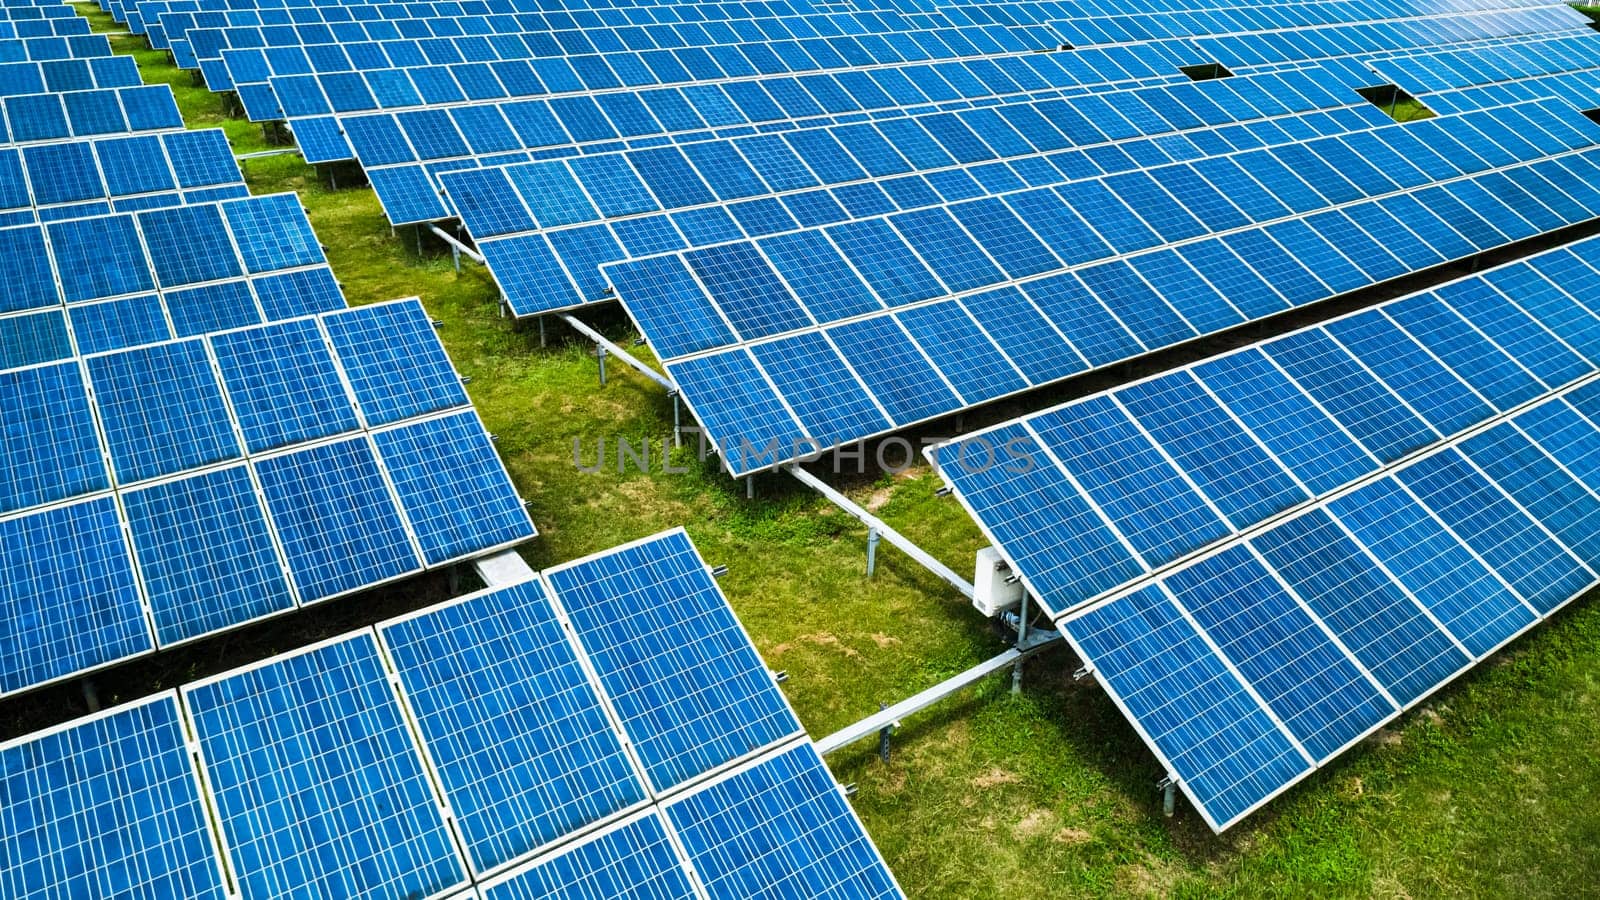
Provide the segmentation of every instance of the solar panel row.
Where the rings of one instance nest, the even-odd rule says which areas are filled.
[[[251,49],[257,43],[219,49],[220,60],[196,62],[218,89],[231,89],[250,95],[254,110],[272,110],[275,90],[262,75],[291,76],[320,71],[380,70],[425,65],[451,65],[458,73],[483,72],[490,63],[525,63],[504,68],[529,71],[517,81],[536,80],[543,92],[562,93],[672,85],[700,81],[784,74],[797,75],[858,67],[933,60],[951,60],[997,54],[1040,51],[1054,46],[1054,40],[1042,35],[1016,35],[998,28],[934,30],[888,35],[902,40],[865,42],[851,36],[804,39],[777,44],[747,43],[653,51],[594,53],[576,57],[542,56],[513,34],[496,43],[484,38],[401,39],[347,44],[312,44],[277,53]]]
[[[1568,164],[1588,170],[1596,161],[1592,150],[1562,151],[1562,139],[1511,149],[1539,132],[1501,119],[1504,114],[1529,122],[1516,107],[1373,130],[1367,147],[1392,159],[1449,161],[1434,170],[1370,167],[1339,137],[1236,155],[1209,192],[1205,176],[1191,178],[1190,204],[1168,194],[1161,184],[1199,169],[1176,165],[1159,181],[1144,171],[1044,188],[609,265],[610,282],[736,475],[899,428],[1092,368],[1577,222],[1600,214],[1600,194],[1566,194]],[[529,254],[518,267],[496,269],[510,293],[556,290],[547,262]],[[1535,117],[1587,146],[1595,138],[1556,112],[1548,109]],[[1267,198],[1259,224],[1223,198]],[[1502,169],[1471,152],[1468,145],[1511,164]]]
[[[0,377],[10,427],[0,443],[7,470],[0,484],[0,540],[5,540],[0,691],[11,693],[531,537],[534,529],[419,304],[411,299],[20,369]]]
[[[195,202],[216,193],[239,193],[240,185],[145,196],[166,202],[191,201],[186,205],[0,229],[0,269],[5,276],[0,292],[0,334],[16,336],[0,342],[0,366],[7,368],[100,353],[344,308],[343,298],[296,195],[281,194],[205,203]],[[209,132],[190,132],[208,137],[200,142],[177,134],[171,144],[186,178],[210,180],[238,170],[229,154],[226,166],[192,151],[212,145]],[[109,149],[139,154],[125,171],[108,155],[116,184],[157,183],[164,177],[148,155],[164,148],[136,140]]]
[[[41,62],[16,62],[0,63],[0,96],[53,92],[61,92],[139,86],[142,82],[133,57],[108,56],[85,59],[72,59]]]
[[[183,122],[170,88],[163,86],[138,86],[112,89],[77,90],[61,93],[44,93],[7,96],[0,107],[0,144],[19,144],[80,138],[89,138],[138,132],[183,129]]]
[[[14,693],[368,585],[514,543],[534,529],[420,306],[413,300],[350,312],[295,195],[250,196],[222,130],[185,131],[170,88],[141,86],[131,59],[112,57],[104,35],[86,39],[0,39],[5,127],[1,139],[0,232],[0,407],[5,410],[0,473],[0,694]]]
[[[0,148],[0,225],[46,222],[246,197],[250,195],[226,137],[220,128],[28,145],[18,148]]]
[[[1600,507],[1595,461],[1600,459],[1600,314],[1588,303],[1600,281],[1600,245],[1592,239],[993,429],[933,451],[941,472],[1216,830],[1222,830],[1594,584],[1600,558],[1590,515]]]
[[[1334,141],[1306,143],[1312,137],[1364,132],[1393,122],[1367,104],[1353,105],[1313,79],[1275,75],[1192,86],[1167,86],[1059,101],[1022,102],[873,123],[865,122],[789,132],[492,168],[440,175],[447,196],[494,272],[504,259],[529,268],[551,257],[553,286],[506,296],[513,311],[524,316],[605,299],[610,290],[600,268],[613,261],[867,218],[1093,178],[1143,171],[1183,199],[1220,226],[1248,222],[1242,213],[1220,222],[1218,211],[1232,208],[1202,174],[1172,163],[1273,146],[1324,148],[1344,156],[1356,149]],[[1079,214],[1098,224],[1108,212],[1084,203]],[[374,185],[384,199],[386,169],[373,169]],[[1126,177],[1105,182],[1114,193],[1130,181]],[[1246,165],[1278,150],[1243,157]],[[1280,101],[1263,109],[1263,94]],[[1149,182],[1140,180],[1141,194],[1151,194]]]
[[[1592,239],[1120,388],[974,435],[936,452],[941,468],[970,495],[1007,503],[1018,489],[1030,494],[1065,490],[1061,504],[1093,512],[1079,523],[1108,522],[1074,534],[1072,561],[1039,577],[1039,594],[1053,614],[1065,613],[1109,590],[1357,482],[1400,460],[1575,383],[1588,381],[1600,368],[1600,314],[1591,293],[1600,282],[1600,243]],[[1001,444],[1048,466],[1024,476],[1027,488],[1011,488],[1008,475],[994,470],[965,475],[962,459],[975,469]],[[1036,536],[1012,528],[1001,524],[997,539],[1020,557],[1057,557],[1064,526]]]
[[[1161,61],[1132,54],[1115,61],[1111,55],[1088,51],[1083,54],[1024,54],[885,66],[797,76],[762,76],[715,82],[595,92],[562,90],[553,99],[496,105],[525,143],[520,148],[484,147],[475,155],[494,155],[510,149],[542,150],[547,155],[570,155],[590,147],[658,146],[663,135],[681,141],[783,130],[860,119],[863,112],[877,118],[970,107],[1002,97],[1022,95],[1043,98],[1086,94],[1089,88],[1117,84],[1187,82],[1179,76],[1162,75]],[[377,70],[339,75],[272,77],[293,99],[275,110],[280,118],[286,109],[297,134],[336,127],[353,133],[375,127],[403,128],[423,117],[367,117],[355,115],[364,110],[417,106],[445,108],[460,126],[464,116],[488,115],[474,108],[502,99],[533,98],[553,92],[508,63],[489,66],[420,66],[405,71]],[[370,166],[393,164],[380,144],[372,159],[356,156]],[[351,134],[354,154],[363,153],[360,134]],[[315,161],[332,161],[314,148],[307,148]],[[336,120],[318,116],[334,111],[342,113]],[[463,136],[483,130],[469,126]]]
[[[0,747],[0,781],[17,812],[0,854],[0,885],[38,884],[46,872],[134,897],[222,895],[230,882],[246,897],[302,894],[444,896],[478,883],[489,900],[529,897],[899,897],[900,891],[681,529],[581,560],[522,585],[485,591]],[[648,788],[663,767],[684,779],[667,789]],[[107,808],[138,809],[139,815],[107,820],[96,813]],[[651,627],[611,633],[641,616]],[[184,726],[195,733],[198,768]]]

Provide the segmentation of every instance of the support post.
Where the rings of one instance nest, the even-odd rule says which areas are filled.
[[[1019,610],[1017,647],[1027,646],[1029,613],[1029,595],[1024,591]],[[1026,659],[1019,657],[1013,669],[1011,691],[1014,696],[1021,693],[1024,663]]]
[[[675,391],[669,397],[672,404],[674,449],[681,449],[682,445],[681,402],[680,395]]]
[[[867,577],[871,578],[875,576],[877,550],[881,537],[876,527],[869,527],[867,542]]]
[[[678,390],[676,384],[615,344],[597,331],[572,315],[563,313],[558,315],[570,326],[599,346],[606,349],[619,360],[660,385],[670,393],[676,394]]]
[[[96,686],[91,678],[86,677],[81,680],[81,689],[86,708],[90,713],[99,712],[101,707]]]
[[[1174,817],[1176,802],[1176,780],[1169,775],[1161,784],[1163,795],[1162,809],[1164,817],[1169,818]]]
[[[537,318],[538,325],[539,339],[541,349],[547,348],[546,318],[542,315]]]
[[[608,354],[606,348],[602,345],[596,345],[596,353],[599,369],[599,382],[601,386],[605,386],[607,382],[606,363],[606,359]]]
[[[751,474],[745,478],[746,492],[746,500],[753,500],[755,497],[755,474]]]
[[[974,598],[975,590],[972,584],[887,524],[815,476],[796,465],[789,465],[784,468],[795,478],[815,490],[839,508],[871,529],[876,529],[881,537],[911,557],[934,575],[953,587],[969,599]]]
[[[883,726],[879,732],[879,754],[881,762],[889,764],[891,756],[891,748],[890,739],[895,725],[891,723]],[[888,707],[880,701],[879,706],[880,714]]]

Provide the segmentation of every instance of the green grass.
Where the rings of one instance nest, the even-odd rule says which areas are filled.
[[[909,893],[916,897],[1075,896],[1573,896],[1593,893],[1600,876],[1600,779],[1600,607],[1584,601],[1219,839],[1183,803],[1171,821],[1160,814],[1159,767],[1103,693],[1068,676],[1076,663],[1058,650],[1031,664],[1025,692],[1014,698],[1000,677],[907,722],[886,765],[865,744],[830,759],[839,779],[859,784],[855,805]],[[497,316],[492,281],[477,266],[455,273],[447,256],[417,256],[407,233],[393,237],[370,190],[330,190],[293,157],[250,162],[253,191],[298,190],[353,304],[417,295],[443,324],[442,334],[543,533],[523,551],[534,566],[544,566],[683,524],[709,561],[731,566],[722,584],[771,666],[791,673],[785,689],[812,734],[823,735],[1003,649],[963,599],[885,544],[876,580],[864,577],[864,533],[855,523],[797,485],[765,475],[753,503],[728,479],[700,467],[688,475],[580,473],[572,463],[572,441],[582,439],[587,460],[599,436],[661,439],[670,430],[671,406],[655,386],[613,364],[611,384],[600,389],[591,352],[553,324],[551,348]],[[954,500],[935,497],[936,477],[919,469],[899,478],[852,485],[849,492],[958,570],[967,571],[982,538]],[[225,118],[222,102],[152,53],[119,38],[118,49],[135,52],[149,81],[171,83],[191,124],[224,127],[240,152],[265,147],[258,127]],[[623,342],[631,336],[620,313],[601,311],[590,319]]]

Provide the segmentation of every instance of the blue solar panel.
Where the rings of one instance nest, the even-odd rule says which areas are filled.
[[[6,424],[0,435],[0,512],[9,512],[105,489],[110,486],[81,372],[75,364],[67,363],[0,374],[0,416]]]
[[[345,389],[331,353],[316,322],[304,319],[290,322],[216,335],[210,339],[229,399],[243,431],[247,448],[253,453],[355,430],[358,426],[354,406]]]
[[[524,540],[535,534],[531,521],[475,412],[470,411],[406,424],[373,433],[379,455],[400,500],[400,506],[429,566]]]
[[[240,465],[164,482],[122,495],[129,529],[155,628],[158,645],[166,646],[294,608],[295,603],[248,469]]]
[[[161,284],[167,287],[219,280],[243,274],[220,211],[216,206],[205,205],[151,211],[139,214],[139,223]]]
[[[1394,699],[1404,707],[1473,661],[1395,582],[1386,577],[1326,513],[1318,511],[1293,520],[1264,534],[1254,542],[1265,561],[1276,569],[1294,591]]]
[[[172,337],[160,300],[156,295],[151,294],[97,303],[77,305],[70,308],[73,333],[80,353],[87,355],[165,341]]]
[[[902,892],[815,749],[808,741],[770,756],[704,788],[665,805],[665,812],[710,896],[720,900],[742,898],[824,897],[899,898]]]
[[[653,900],[693,900],[697,895],[657,813],[650,812],[619,826],[482,887],[485,900],[589,900],[602,897],[635,897]]]
[[[295,194],[278,194],[235,203],[224,203],[222,207],[247,272],[256,273],[322,263],[326,259]]]
[[[169,692],[0,746],[0,793],[6,797],[8,823],[0,852],[0,892],[12,897],[115,896],[151,900],[167,896],[219,900],[230,895],[174,693]]]
[[[269,457],[255,464],[272,522],[276,529],[302,602],[312,602],[382,582],[418,570],[420,564],[367,438],[358,437]]]
[[[477,874],[499,869],[567,836],[645,802],[647,797],[621,742],[539,582],[535,581],[509,588],[484,592],[381,627],[379,636],[398,672],[401,686]]]
[[[252,284],[258,301],[269,322],[318,313],[334,311],[345,308],[345,300],[330,268],[322,267],[313,269],[292,271],[253,279]]]
[[[1226,738],[1238,722],[1211,721],[1200,735],[1173,741],[1169,707],[1196,679],[1162,680],[1169,670],[1137,675],[1151,637],[1120,623],[1151,622],[1163,605],[1173,606],[1163,640],[1182,641],[1188,628],[1313,765],[1326,761],[1593,584],[1600,545],[1595,526],[1600,483],[1600,428],[1584,411],[1594,405],[1594,366],[1534,325],[1521,302],[1556,311],[1576,336],[1591,324],[1561,309],[1593,276],[1592,270],[1568,271],[1571,255],[1560,249],[1532,258],[1525,271],[1541,274],[1531,294],[1486,292],[1491,279],[1510,285],[1503,269],[1458,281],[1443,292],[1418,295],[963,438],[933,453],[942,473],[1048,611],[1068,616],[1060,623],[1218,830],[1297,779],[1300,767],[1271,776],[1238,798],[1193,783],[1204,772],[1174,759],[1175,748]],[[1131,549],[1144,560],[1084,570],[1094,554],[1125,561]],[[1487,394],[1518,415],[1496,425]],[[982,453],[1012,442],[1019,452],[989,460]],[[1129,698],[1147,689],[1154,697],[1142,705]],[[1091,641],[1102,616],[1110,632]]]
[[[70,358],[73,354],[64,316],[61,310],[0,318],[0,370],[32,365]]]
[[[76,220],[51,224],[48,228],[50,244],[66,301],[71,302],[150,291],[155,287],[151,266],[147,258],[132,216],[123,215],[110,218]]]
[[[1161,755],[1211,827],[1219,829],[1242,817],[1281,787],[1310,772],[1310,764],[1260,702],[1228,668],[1187,617],[1183,616],[1159,587],[1151,586],[1067,620],[1061,627],[1087,660],[1094,660],[1096,674]]]
[[[799,724],[686,535],[680,530],[551,570],[545,576],[610,699],[655,791],[664,791],[800,732]]]
[[[1397,476],[1424,504],[1510,583],[1536,609],[1546,614],[1590,584],[1595,576],[1497,487],[1454,450],[1423,458],[1416,464],[1401,470]]]
[[[262,321],[262,315],[247,284],[242,279],[180,290],[169,290],[164,295],[165,304],[174,329],[180,337],[185,337],[252,325]]]
[[[1263,565],[1244,548],[1236,546],[1170,576],[1166,582],[1176,601],[1188,611],[1314,759],[1325,760],[1376,726],[1395,708],[1364,675]]]
[[[1329,510],[1440,623],[1476,657],[1483,657],[1537,620],[1535,614],[1475,556],[1392,479],[1383,479],[1332,502]]]
[[[432,323],[419,303],[414,300],[359,308],[326,316],[323,321],[368,426],[376,426],[432,412],[469,404],[465,392],[433,331]]]
[[[87,364],[115,472],[120,483],[130,483],[239,457],[241,450],[203,343],[196,339],[89,358]]]
[[[466,883],[466,875],[438,801],[370,631],[184,688],[183,697],[197,735],[207,784],[242,895],[266,896],[326,893],[336,896],[433,896]]]
[[[0,521],[0,619],[9,625],[0,635],[0,694],[18,691],[147,651],[153,648],[114,500],[104,496]]]

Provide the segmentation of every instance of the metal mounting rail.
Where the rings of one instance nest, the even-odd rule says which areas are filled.
[[[239,161],[287,155],[301,155],[301,150],[297,147],[286,147],[261,151],[257,151],[240,154],[235,154],[235,159]]]
[[[971,600],[975,595],[975,589],[972,584],[887,524],[815,476],[796,465],[790,465],[785,467],[793,477],[817,491],[835,505],[867,526],[869,530],[869,544],[873,535],[880,536],[904,552],[932,573],[955,588]]]
[[[900,719],[922,710],[990,675],[1012,668],[1029,657],[1063,639],[1060,633],[1053,630],[1036,632],[1036,637],[1023,647],[1011,649],[877,713],[816,741],[819,752],[827,754],[896,726]]]
[[[464,255],[481,264],[485,263],[484,256],[470,248],[453,236],[435,225],[430,224],[427,226],[430,231],[450,245],[455,253]]]
[[[673,381],[636,358],[597,331],[570,314],[560,313],[559,317],[569,325],[599,346],[603,352],[615,357],[657,383],[675,397],[678,393],[678,388]]]

